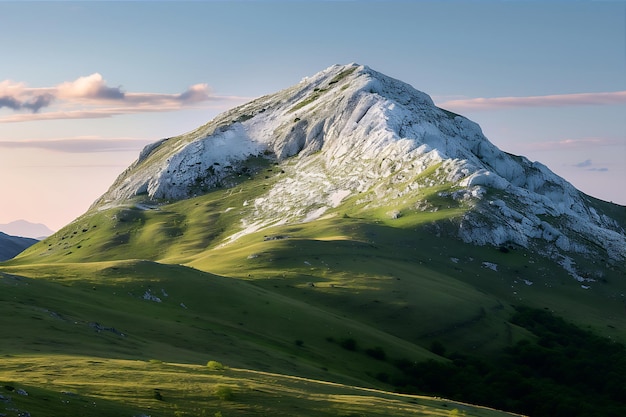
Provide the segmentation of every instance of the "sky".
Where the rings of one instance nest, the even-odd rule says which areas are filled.
[[[57,230],[85,212],[149,142],[191,131],[229,108],[288,87],[334,64],[359,63],[401,80],[430,95],[438,106],[459,113],[480,124],[488,139],[504,151],[541,162],[581,190],[598,198],[626,206],[626,2],[620,1],[280,1],[103,1],[46,2],[0,1],[0,224],[23,219]]]

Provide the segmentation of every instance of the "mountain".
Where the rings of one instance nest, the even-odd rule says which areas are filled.
[[[253,209],[242,219],[243,233],[276,225],[314,220],[349,201],[359,215],[381,211],[393,218],[444,209],[457,211],[450,219],[454,234],[466,242],[481,245],[525,247],[546,255],[558,262],[582,283],[601,271],[576,266],[572,256],[581,255],[589,259],[604,259],[613,264],[621,264],[626,258],[625,214],[623,208],[608,205],[584,194],[540,163],[502,152],[484,137],[478,125],[461,116],[436,107],[430,97],[406,84],[364,66],[352,65],[331,67],[291,88],[259,99],[224,114],[196,130],[185,135],[160,141],[146,147],[137,160],[94,205],[94,209],[127,203],[134,196],[149,202],[173,201],[199,195],[217,186],[229,187],[235,176],[247,175],[247,160],[262,155],[280,166],[283,177],[252,203]]]
[[[538,417],[620,415],[626,413],[625,252],[626,208],[586,196],[540,163],[500,151],[485,138],[477,124],[435,106],[429,96],[363,65],[333,66],[289,88],[228,111],[194,131],[150,144],[84,215],[0,267],[0,317],[2,321],[0,386],[25,389],[30,395],[14,395],[10,409],[38,408],[51,416],[84,414],[88,406],[97,415],[258,415],[357,416],[446,415],[499,416],[507,413],[466,404],[473,403]]]
[[[35,239],[13,236],[8,235],[4,233],[0,232],[0,261],[4,261],[12,258],[27,248],[38,242]]]
[[[10,235],[17,236],[27,237],[40,240],[53,234],[54,232],[45,225],[40,223],[32,223],[25,220],[17,220],[6,224],[0,224],[0,231]]]

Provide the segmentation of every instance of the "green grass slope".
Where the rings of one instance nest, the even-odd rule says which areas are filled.
[[[490,409],[451,401],[420,396],[412,396],[276,374],[228,367],[217,369],[201,365],[188,365],[155,361],[123,360],[94,357],[21,355],[4,357],[0,381],[0,412],[5,408],[14,410],[5,415],[16,416],[27,411],[33,416],[64,417],[70,415],[110,417],[148,415],[153,417],[182,416],[335,416],[339,417],[358,416],[457,416],[496,417],[513,415]]]
[[[201,363],[209,357],[235,366],[370,385],[375,381],[372,375],[390,369],[390,365],[365,356],[355,362],[349,352],[338,347],[332,348],[328,339],[350,335],[377,345],[387,345],[394,353],[422,358],[434,357],[431,353],[377,328],[261,288],[250,283],[209,274],[189,268],[144,261],[126,261],[89,264],[63,264],[6,268],[1,280],[2,290],[3,327],[14,332],[0,342],[0,351],[6,353],[37,353],[95,355],[103,357],[154,359],[178,362]]]
[[[362,389],[316,381],[337,381],[354,386],[385,388],[375,375],[394,372],[390,362],[343,347],[340,342],[347,336],[385,348],[394,357],[434,358],[432,353],[372,326],[263,289],[252,283],[205,273],[195,269],[146,261],[113,261],[109,262],[5,266],[0,276],[0,312],[3,337],[0,341],[0,381],[9,415],[27,411],[34,415],[60,416],[71,415],[99,416],[142,415],[162,416],[233,415],[302,415],[339,416],[362,415],[448,415],[462,409],[466,415],[495,416],[505,413],[450,402]],[[237,368],[215,373],[202,366],[209,360],[216,360]],[[285,375],[306,375],[317,380],[289,377]],[[23,389],[29,396],[17,394],[14,390]]]
[[[475,416],[488,411],[466,408],[411,408],[413,399],[369,391],[344,400],[315,391],[323,385],[309,381],[306,395],[290,387],[294,379],[251,372],[257,371],[387,390],[403,385],[407,364],[434,363],[456,365],[460,354],[493,359],[524,341],[536,342],[540,338],[530,329],[511,319],[519,305],[550,311],[585,329],[618,342],[626,343],[624,307],[626,288],[625,267],[600,266],[593,260],[576,259],[579,264],[603,269],[603,276],[586,289],[559,266],[541,256],[519,248],[477,247],[463,243],[448,234],[467,207],[437,200],[443,185],[420,191],[420,196],[407,198],[399,216],[389,214],[393,206],[367,204],[369,196],[351,197],[316,221],[270,227],[231,238],[245,228],[240,219],[252,214],[249,202],[262,195],[281,174],[268,163],[257,176],[233,179],[233,187],[175,203],[147,206],[138,199],[123,207],[94,210],[0,267],[0,355],[4,355],[0,378],[9,385],[21,384],[40,394],[27,399],[12,395],[13,400],[37,401],[37,397],[63,399],[63,384],[55,383],[54,374],[73,374],[72,368],[86,366],[84,360],[99,362],[113,376],[116,365],[125,370],[117,377],[128,381],[119,387],[77,379],[71,387],[86,387],[80,394],[82,406],[94,401],[113,415],[154,407],[147,415],[203,415],[219,413],[230,415],[448,415],[456,409]],[[237,401],[217,400],[210,394],[215,378],[191,401],[189,391],[168,385],[163,369],[174,369],[179,378],[193,380],[208,359],[231,365],[228,383]],[[52,367],[46,380],[37,365],[21,374],[5,364],[33,361],[57,363],[57,358],[67,358]],[[240,390],[255,374],[278,384],[271,394]],[[143,383],[129,375],[143,372],[154,381],[132,401],[117,390]],[[287,408],[253,408],[278,396],[295,397]],[[414,210],[418,197],[437,210]],[[156,388],[168,392],[165,403],[154,398]],[[386,411],[388,401],[400,410],[410,407],[405,414]],[[474,402],[489,403],[488,397]]]

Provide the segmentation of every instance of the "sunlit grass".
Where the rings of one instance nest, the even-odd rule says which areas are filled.
[[[156,361],[138,361],[62,355],[20,355],[3,357],[0,372],[0,383],[28,391],[28,396],[11,395],[14,407],[32,412],[41,412],[50,417],[72,415],[95,416],[144,415],[159,416],[213,416],[219,411],[224,416],[253,416],[257,415],[288,416],[299,415],[314,416],[449,416],[452,410],[462,409],[465,416],[503,416],[511,414],[429,397],[396,394],[379,390],[367,389],[298,377],[234,368],[213,370],[201,365],[189,365]]]

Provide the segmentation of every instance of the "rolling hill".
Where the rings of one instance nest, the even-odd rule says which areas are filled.
[[[150,144],[83,216],[0,267],[3,366],[0,378],[8,387],[36,391],[37,395],[11,397],[34,409],[51,400],[57,404],[50,415],[67,415],[68,404],[90,410],[91,415],[435,415],[507,415],[468,402],[531,415],[616,415],[624,411],[624,348],[626,273],[626,208],[586,196],[540,163],[502,152],[488,141],[474,122],[435,106],[427,95],[363,65],[332,66],[292,87],[231,110],[191,132]],[[585,407],[572,405],[589,387],[592,383],[594,395]],[[465,403],[422,397],[416,394],[442,395]],[[571,357],[569,365],[553,358]],[[93,367],[93,380],[84,371]]]
[[[12,258],[21,252],[25,249],[37,242],[37,240],[35,239],[13,236],[0,232],[0,261],[8,260]]]

